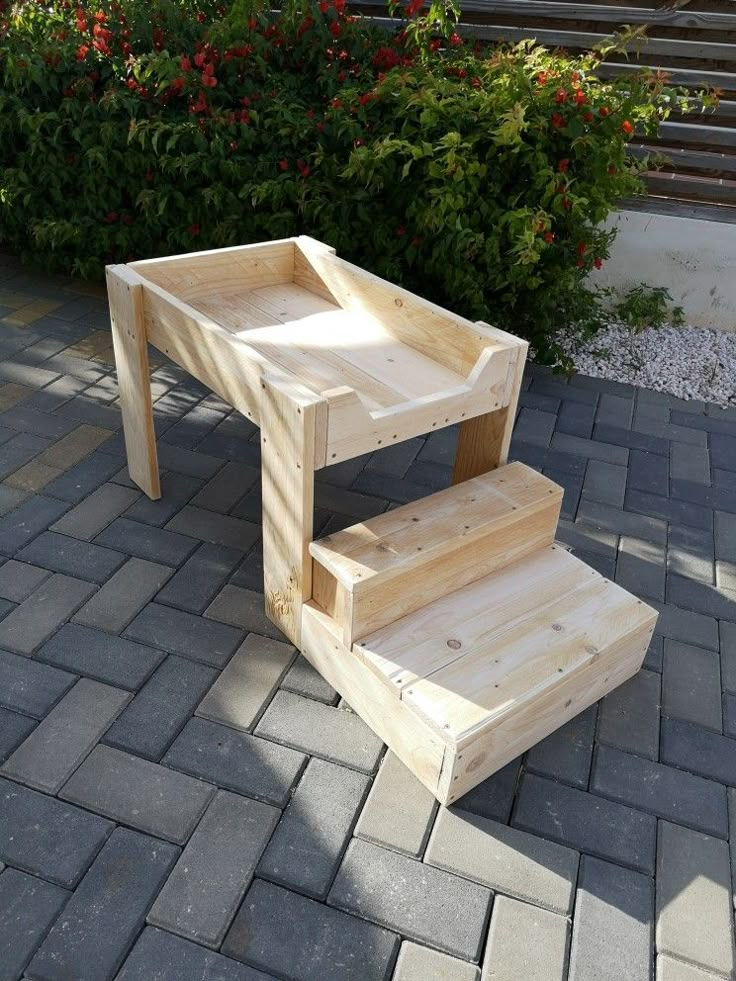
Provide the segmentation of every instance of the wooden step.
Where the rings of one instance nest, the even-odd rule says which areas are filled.
[[[309,549],[313,558],[313,598],[341,627],[342,641],[349,649],[356,640],[415,611],[451,591],[480,578],[554,541],[563,489],[521,463],[513,463],[389,512],[312,543]]]
[[[350,650],[342,643],[340,626],[313,602],[304,609],[303,642],[305,655],[443,803],[449,804],[637,672],[644,657],[656,622],[657,612],[558,546],[552,544],[431,602],[394,623],[371,632]]]

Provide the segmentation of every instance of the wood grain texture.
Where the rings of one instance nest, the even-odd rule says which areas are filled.
[[[143,312],[143,288],[140,278],[125,266],[107,266],[106,273],[114,352],[129,474],[132,480],[154,501],[161,496],[153,415],[146,331]]]

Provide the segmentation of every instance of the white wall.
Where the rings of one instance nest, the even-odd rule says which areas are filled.
[[[611,257],[592,278],[593,283],[623,289],[643,283],[653,286],[664,286],[669,290],[675,303],[683,306],[687,324],[736,332],[736,224],[723,222],[634,211],[623,211],[610,218],[607,224],[620,229],[611,249]]]

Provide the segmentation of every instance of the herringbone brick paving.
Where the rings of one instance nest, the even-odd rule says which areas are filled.
[[[152,376],[163,483],[163,500],[150,503],[127,478],[104,293],[28,273],[8,256],[0,261],[0,981],[189,981],[565,981],[707,981],[734,975],[730,842],[736,845],[736,409],[725,410],[580,376],[568,381],[537,369],[527,373],[512,453],[565,486],[560,538],[597,569],[654,604],[662,613],[644,668],[635,678],[447,809],[441,808],[263,616],[259,546],[259,448],[254,427],[178,368],[154,355]],[[449,484],[455,434],[446,430],[318,473],[317,532],[336,529]]]

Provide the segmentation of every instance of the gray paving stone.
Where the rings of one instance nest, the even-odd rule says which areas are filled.
[[[239,548],[247,552],[259,537],[260,529],[255,524],[236,518],[193,506],[186,506],[166,524],[166,529],[191,536],[211,543]]]
[[[185,842],[196,825],[215,791],[214,787],[167,768],[107,746],[98,745],[66,783],[60,793],[60,797],[148,833],[181,844]]]
[[[477,882],[499,892],[565,915],[570,915],[578,866],[578,853],[556,843],[454,808],[449,810],[442,808],[439,813],[425,856],[425,862]]]
[[[73,420],[63,418],[58,415],[37,411],[20,403],[10,409],[0,413],[0,425],[6,426],[19,432],[28,433],[54,440],[61,438],[77,426]]]
[[[11,557],[31,540],[44,531],[68,509],[68,504],[43,495],[31,495],[22,502],[19,507],[0,518],[0,553]]]
[[[45,934],[64,906],[70,894],[67,890],[15,869],[7,869],[0,877],[0,950],[2,954],[0,961],[0,981],[17,981]]]
[[[495,901],[484,960],[482,981],[565,981],[566,977],[569,924],[564,917],[500,895]]]
[[[720,672],[719,658],[716,653],[667,639],[664,646],[662,693],[662,710],[664,715],[679,718],[720,732],[722,727]]]
[[[696,829],[722,837],[728,837],[728,826],[725,788],[719,784],[684,771],[632,755],[607,746],[599,746],[596,756],[590,790],[619,802]]]
[[[385,755],[357,824],[355,834],[360,837],[414,857],[422,857],[438,805],[433,796],[390,750]],[[397,808],[397,801],[401,801],[401,806]]]
[[[28,492],[19,489],[3,483],[0,486],[0,515],[5,515],[19,506],[29,496]]]
[[[38,436],[25,433],[20,433],[6,440],[0,449],[0,479],[4,479],[42,452],[51,444],[51,440]]]
[[[195,452],[163,442],[158,448],[159,465],[163,468],[179,473],[208,480],[223,466],[223,461],[207,455],[202,452]]]
[[[377,923],[406,937],[456,956],[477,962],[480,956],[492,894],[484,887],[359,839],[353,839],[349,846],[328,898],[329,904]]]
[[[68,502],[72,504],[77,504],[107,481],[112,478],[120,467],[120,456],[112,455],[102,449],[91,454],[62,474],[46,486],[45,491],[48,495]]]
[[[713,972],[730,977],[734,969],[732,900],[728,848],[727,843],[701,833],[661,821],[658,839],[656,890],[656,940],[658,953],[676,957]]]
[[[724,693],[723,698],[723,730],[724,734],[730,737],[736,737],[736,696],[729,693]]]
[[[595,405],[573,402],[565,400],[561,404],[556,427],[558,432],[589,439],[591,437],[595,415]]]
[[[522,407],[517,418],[514,430],[514,437],[534,445],[549,447],[557,418],[556,413],[528,407]]]
[[[593,435],[594,439],[599,439],[611,444],[647,452],[653,454],[668,457],[670,442],[661,436],[642,433],[608,425],[595,426]]]
[[[216,670],[190,660],[170,654],[157,669],[105,735],[104,743],[128,752],[158,762],[192,714],[198,702],[217,677]]]
[[[651,874],[654,869],[656,829],[655,816],[601,797],[562,785],[528,773],[523,777],[513,822],[515,826],[580,850]]]
[[[303,754],[252,735],[243,733],[200,719],[194,718],[187,724],[163,759],[165,765],[212,782],[222,787],[280,807],[285,806],[307,760]]]
[[[4,764],[0,771],[5,776],[52,795],[57,793],[61,786],[92,749],[129,700],[130,693],[82,677]]]
[[[200,717],[244,731],[250,731],[260,717],[267,703],[294,657],[294,648],[287,644],[254,634],[249,634],[200,704],[196,713]]]
[[[223,622],[260,635],[284,641],[284,634],[266,617],[263,593],[227,584],[220,592],[204,613],[205,617]]]
[[[314,759],[309,762],[288,806],[258,866],[258,875],[316,899],[324,899],[327,895],[369,785],[369,778],[362,774],[319,759]]]
[[[709,486],[711,482],[710,463],[710,455],[707,446],[689,446],[674,441],[671,445],[671,474],[673,479],[689,481],[702,485]]]
[[[511,812],[514,796],[516,792],[521,764],[521,756],[476,786],[462,797],[463,810],[507,824]]]
[[[109,580],[74,616],[74,622],[116,633],[122,631],[167,581],[173,572],[169,567],[136,558],[131,558]]]
[[[249,891],[223,944],[222,952],[289,981],[389,981],[399,944],[396,934],[302,896],[261,880],[256,880]]]
[[[650,604],[658,610],[659,616],[656,626],[656,633],[661,636],[687,644],[691,644],[711,650],[718,651],[718,621],[714,618],[682,609],[670,604],[662,604],[650,599]]]
[[[582,523],[574,523],[562,519],[558,524],[556,539],[568,545],[577,553],[584,552],[590,554],[597,554],[606,558],[616,559],[618,543],[618,535],[596,527]]]
[[[619,508],[623,507],[626,487],[627,471],[626,467],[597,460],[590,460],[587,467],[583,488],[583,495],[586,499],[603,503]]]
[[[30,655],[42,644],[92,595],[96,587],[86,582],[59,574],[55,574],[40,585],[37,590],[33,593],[0,622],[0,646],[19,654]]]
[[[623,536],[620,541],[615,574],[615,581],[636,596],[665,601],[666,562],[666,549],[664,543],[657,544]]]
[[[691,581],[675,575],[670,575],[668,585],[668,600],[676,605],[705,615],[735,621],[736,617],[736,591],[722,587],[714,588],[710,585]],[[721,564],[721,560],[717,560],[717,565]]]
[[[596,440],[592,440],[564,433],[556,432],[552,438],[551,445],[553,449],[594,460],[625,466],[628,461],[628,450],[622,446]]]
[[[720,653],[722,686],[725,691],[736,692],[736,624],[725,621],[720,621]]]
[[[281,682],[281,687],[289,691],[315,699],[329,705],[334,705],[338,698],[338,694],[312,666],[303,655],[299,654]]]
[[[719,981],[718,977],[710,972],[706,972],[696,967],[660,954],[657,960],[657,972],[656,977],[657,981]]]
[[[22,562],[10,559],[0,569],[0,598],[16,603],[20,603],[30,595],[50,574],[47,569],[41,568]]]
[[[669,462],[668,457],[638,449],[631,449],[629,459],[627,486],[632,490],[638,490],[659,495],[667,495],[669,491]]]
[[[203,543],[175,574],[157,595],[157,602],[176,607],[195,614],[202,614],[242,560],[242,552],[238,549],[207,543]]]
[[[655,633],[651,640],[643,662],[643,669],[654,671],[661,675],[663,668],[663,661],[664,639]]]
[[[115,826],[110,821],[0,777],[0,859],[12,866],[43,878],[66,888],[74,888]]]
[[[715,553],[717,557],[727,560],[736,561],[736,515],[721,511],[716,511],[714,515],[714,531]]]
[[[664,719],[662,723],[661,744],[661,757],[664,762],[721,783],[736,786],[736,743],[730,738],[696,726],[676,720]]]
[[[125,562],[126,556],[118,552],[74,538],[48,531],[41,534],[16,555],[24,562],[34,563],[38,566],[50,570],[97,583],[104,583]]]
[[[165,473],[161,479],[161,499],[154,501],[145,496],[141,496],[125,511],[125,517],[129,519],[158,527],[165,525],[193,496],[203,485],[202,479],[175,473]]]
[[[102,485],[69,511],[51,526],[51,530],[73,537],[88,541],[92,540],[140,496],[140,492],[116,484],[108,483]]]
[[[27,716],[0,707],[0,762],[4,761],[23,741],[33,730],[37,724],[35,720]]]
[[[5,651],[0,650],[0,704],[6,708],[41,720],[72,686],[77,679],[76,675],[51,667]]]
[[[587,788],[590,771],[596,725],[597,707],[593,705],[534,746],[527,755],[526,765],[529,770],[581,788]]]
[[[161,604],[151,603],[142,610],[125,631],[125,636],[134,640],[157,647],[172,653],[180,654],[219,668],[225,665],[237,647],[242,637],[242,631],[230,626],[205,619]]]
[[[186,978],[196,978],[202,981],[271,981],[272,977],[192,942],[152,927],[147,927],[141,935],[118,975],[115,981],[182,981]]]
[[[661,677],[654,671],[640,670],[637,674],[608,695],[601,704],[598,728],[598,740],[619,749],[657,761],[659,748],[660,706]]]
[[[228,462],[197,494],[191,501],[193,506],[225,514],[260,480],[260,473],[257,468],[236,462]]]
[[[34,957],[29,968],[30,976],[38,981],[65,981],[70,978],[80,981],[111,981],[134,942],[143,924],[147,910],[176,861],[180,849],[174,846],[127,829],[118,828],[105,845],[65,908],[63,918],[54,926]]]
[[[198,541],[193,538],[124,518],[118,518],[97,537],[97,543],[120,550],[143,559],[174,567],[181,565],[197,549]]]
[[[713,466],[727,470],[736,470],[736,439],[733,435],[717,434],[713,433],[710,438],[711,454],[711,461]]]
[[[218,948],[252,879],[257,863],[280,817],[279,809],[220,790],[213,799],[148,915],[148,922],[212,948]]]
[[[392,981],[451,981],[480,981],[480,973],[477,967],[469,963],[406,940],[401,947]]]
[[[257,734],[311,754],[370,773],[374,771],[382,750],[382,742],[357,715],[284,691],[278,691],[272,700],[261,719],[256,729]]]
[[[651,877],[583,855],[577,893],[570,960],[569,981],[649,981],[651,976],[654,891]]]
[[[36,658],[57,666],[111,685],[134,690],[141,686],[166,656],[164,652],[78,624],[66,624],[36,653]]]
[[[667,556],[667,573],[709,584],[713,584],[715,580],[714,571],[715,567],[714,538],[711,532],[680,525],[672,525],[670,529]]]
[[[659,518],[618,509],[605,504],[585,500],[580,503],[577,521],[601,531],[605,531],[618,535],[624,535],[657,544],[666,544],[667,536],[667,523]]]

